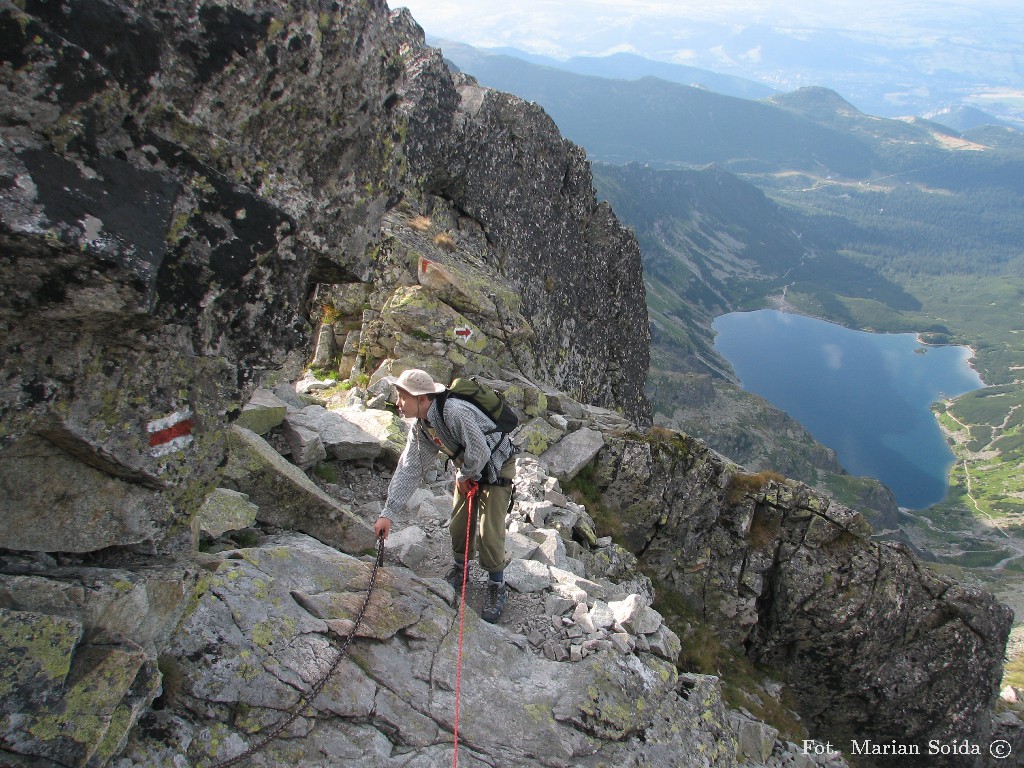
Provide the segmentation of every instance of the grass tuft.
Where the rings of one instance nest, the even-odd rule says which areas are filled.
[[[726,490],[726,502],[731,505],[739,504],[748,494],[756,493],[762,490],[770,483],[784,483],[786,479],[782,474],[769,470],[765,470],[755,473],[737,473],[731,476],[728,482]]]

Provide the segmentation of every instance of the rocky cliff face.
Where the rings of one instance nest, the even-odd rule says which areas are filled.
[[[390,18],[383,4],[316,6],[144,5],[29,3],[24,11],[7,8],[4,172],[4,349],[3,434],[8,478],[25,477],[17,457],[57,451],[45,460],[58,470],[67,455],[125,485],[124,495],[148,510],[52,547],[56,551],[90,551],[127,541],[171,548],[204,477],[211,482],[224,451],[223,425],[256,377],[308,343],[308,297],[318,284],[352,283],[369,278],[378,262],[382,216],[405,194],[446,193],[445,202],[481,235],[480,259],[497,265],[523,297],[522,311],[534,320],[529,367],[563,388],[642,420],[649,414],[642,392],[648,341],[635,243],[595,199],[581,151],[565,142],[540,110],[466,86],[461,97],[437,54],[422,47],[408,17]],[[149,444],[168,427],[189,433],[190,449],[169,459]],[[56,491],[34,505],[67,515],[72,510]],[[30,489],[12,486],[12,500],[28,498]],[[36,546],[16,539],[4,543],[16,549]]]
[[[606,502],[623,517],[623,538],[663,585],[683,596],[697,615],[714,626],[725,642],[757,660],[784,670],[819,738],[845,745],[870,733],[873,740],[926,747],[927,742],[989,744],[989,723],[975,717],[998,686],[1011,612],[984,592],[964,587],[923,567],[903,545],[872,541],[870,524],[859,514],[791,483],[780,483],[769,474],[747,474],[685,438],[664,435],[658,440],[625,440],[609,446],[597,463]],[[918,759],[900,757],[916,765],[938,765],[943,758],[925,754]]]
[[[469,626],[477,664],[465,694],[493,718],[467,727],[466,748],[479,764],[731,765],[768,760],[775,740],[768,726],[727,711],[715,679],[677,673],[678,638],[649,607],[650,586],[629,553],[603,536],[555,487],[598,458],[605,495],[624,510],[625,536],[668,584],[695,600],[695,583],[667,563],[677,556],[715,576],[701,596],[735,645],[793,671],[844,685],[843,697],[867,696],[886,641],[907,681],[936,677],[929,664],[960,664],[971,682],[953,699],[953,677],[933,685],[942,694],[916,717],[899,719],[903,688],[885,676],[872,719],[828,718],[819,687],[806,683],[814,723],[876,735],[912,723],[918,735],[955,723],[981,734],[1006,617],[991,599],[935,582],[902,553],[884,559],[858,528],[780,496],[723,504],[724,464],[696,441],[653,464],[642,444],[621,437],[651,419],[642,391],[650,345],[637,245],[593,195],[588,164],[539,109],[450,74],[407,15],[368,3],[28,3],[1,5],[0,261],[3,380],[0,384],[0,755],[13,764],[96,765],[210,764],[246,751],[325,673],[324,660],[351,631],[387,467],[400,447],[404,427],[385,406],[388,375],[417,364],[441,378],[474,373],[496,380],[523,418],[517,441],[543,478],[517,502],[513,521],[525,539],[509,569],[522,571],[514,626]],[[406,539],[385,578],[349,665],[254,764],[326,765],[359,757],[382,767],[448,758],[452,741],[450,676],[455,625],[449,595],[433,576],[444,538],[437,520],[421,542]],[[841,570],[869,551],[886,563],[855,632],[847,629],[843,601],[806,615],[808,585],[786,570],[792,553]],[[848,527],[857,544],[820,556],[832,524]],[[330,374],[347,381],[312,407],[301,396]],[[519,670],[496,704],[486,683],[511,669]],[[889,575],[906,581],[913,600],[885,599]],[[832,654],[803,655],[816,632],[836,643]],[[882,621],[911,633],[870,642]],[[516,725],[515,739],[497,738],[494,721]],[[752,509],[767,521],[751,545]],[[294,383],[310,361],[320,377]]]
[[[584,400],[619,409],[642,423],[650,420],[650,409],[641,391],[648,364],[650,340],[645,307],[634,303],[644,293],[636,240],[616,220],[607,204],[595,201],[590,168],[582,149],[562,138],[550,118],[539,107],[460,78],[453,89],[436,69],[444,65],[436,51],[429,62],[433,68],[428,87],[438,81],[447,84],[412,100],[416,108],[409,114],[409,163],[427,193],[442,198],[485,235],[487,248],[480,248],[486,262],[509,280],[536,335],[534,373]]]

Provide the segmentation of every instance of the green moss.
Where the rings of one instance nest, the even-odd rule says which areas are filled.
[[[554,722],[550,707],[542,704],[528,703],[523,708],[537,726],[550,723]]]
[[[181,621],[183,622],[189,617],[195,613],[203,596],[214,584],[217,579],[215,575],[204,571],[197,580],[195,585],[186,601],[185,607]]]
[[[323,462],[314,467],[312,471],[315,477],[329,483],[336,483],[338,479],[338,469],[333,463]]]
[[[119,749],[124,737],[134,724],[135,716],[130,706],[120,706],[111,717],[103,739],[96,751],[96,756],[101,760],[95,760],[95,764],[105,764]]]
[[[237,729],[246,733],[253,734],[262,730],[265,724],[260,717],[261,710],[252,707],[240,701],[235,707],[233,720],[232,723]]]
[[[277,18],[272,18],[267,29],[267,39],[269,40],[278,37],[285,26],[284,22]]]
[[[238,668],[238,674],[244,681],[249,682],[259,677],[262,673],[262,668],[253,664],[242,662]]]
[[[260,647],[268,650],[273,643],[275,638],[275,632],[271,621],[259,622],[254,626],[251,634],[251,638],[254,644]]]
[[[1011,685],[1017,688],[1024,689],[1024,653],[1012,659],[1004,668],[1004,675],[1002,685]]]
[[[543,434],[539,432],[531,432],[522,447],[529,453],[538,456],[544,453],[550,446],[550,440]]]
[[[0,647],[5,657],[18,661],[14,665],[5,665],[0,671],[0,699],[12,695],[21,684],[19,675],[27,672],[30,666],[35,668],[49,680],[62,681],[69,673],[72,653],[81,636],[81,627],[77,623],[58,617],[0,609]]]
[[[135,584],[129,580],[119,579],[111,583],[112,588],[119,592],[125,593],[130,592],[135,589]]]
[[[166,241],[170,244],[177,244],[181,239],[187,225],[190,219],[190,213],[182,213],[174,218],[165,236]]]
[[[139,670],[137,655],[114,651],[103,657],[89,669],[87,674],[67,690],[60,703],[60,711],[45,712],[35,715],[26,729],[31,735],[42,741],[52,741],[56,739],[68,739],[88,747],[103,743],[109,731],[110,718],[129,689]]]
[[[252,580],[253,596],[260,601],[266,601],[270,597],[269,585],[267,582],[261,579],[256,578]]]

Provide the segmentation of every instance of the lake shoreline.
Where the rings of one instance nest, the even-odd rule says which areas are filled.
[[[766,309],[722,315],[713,320],[716,351],[732,365],[742,390],[761,396],[802,424],[820,443],[836,451],[841,463],[853,474],[878,479],[892,490],[900,507],[924,510],[945,498],[953,454],[932,410],[934,404],[986,385],[971,363],[975,351],[962,344],[927,344],[913,331],[896,334],[862,330],[790,310]]]
[[[991,386],[985,382],[982,373],[975,365],[976,359],[976,352],[970,345],[964,344],[955,344],[949,343],[937,344],[928,341],[922,337],[922,332],[915,332],[916,340],[923,346],[931,348],[954,347],[961,347],[969,353],[965,361],[970,368],[975,371],[985,387]],[[857,329],[862,331],[865,329]],[[871,331],[863,331],[871,333]]]
[[[879,331],[873,329],[839,323],[831,319],[802,311],[788,301],[785,290],[789,287],[784,285],[782,294],[765,296],[766,308],[787,314],[792,314],[816,320],[852,330],[873,334],[890,334],[893,332]],[[976,351],[969,344],[941,343],[934,343],[923,338],[924,331],[909,331],[905,333],[914,335],[917,342],[927,348],[961,347],[970,353],[964,362],[978,375],[984,387],[990,386],[984,379],[982,373],[976,366]],[[724,313],[712,319],[712,323],[720,317],[728,313]]]

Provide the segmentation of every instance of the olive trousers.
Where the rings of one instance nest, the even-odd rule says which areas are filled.
[[[479,547],[479,562],[481,567],[491,573],[500,573],[505,568],[505,518],[512,505],[513,486],[511,482],[515,471],[515,462],[511,458],[501,470],[498,484],[481,483],[472,504],[472,520],[470,521],[468,500],[456,488],[451,521],[449,527],[453,554],[456,560],[464,564],[475,556],[475,550]],[[469,539],[469,553],[466,552],[467,522],[471,524]]]

